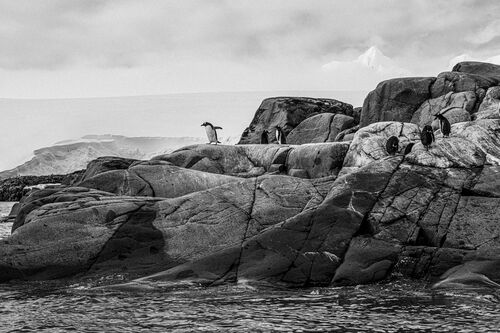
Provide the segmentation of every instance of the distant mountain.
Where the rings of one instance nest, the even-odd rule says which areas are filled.
[[[118,156],[127,158],[142,159],[148,159],[154,156],[171,152],[176,149],[189,145],[202,143],[206,143],[206,138],[184,137],[129,137],[113,135],[89,135],[77,140],[68,140],[56,143],[54,146],[42,148],[34,151],[34,157],[30,160],[21,165],[10,170],[0,172],[0,179],[24,175],[35,175],[66,174],[78,170],[86,168],[87,163],[98,157],[105,156]]]

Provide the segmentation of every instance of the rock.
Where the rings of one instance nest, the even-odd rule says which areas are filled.
[[[336,271],[335,275],[332,282],[336,285],[354,285],[370,283],[382,280],[388,276],[397,259],[401,247],[396,244],[362,236],[360,237],[355,237],[351,242],[345,257],[344,261]]]
[[[499,81],[493,78],[469,73],[465,73],[453,71],[454,72],[443,72],[438,75],[430,90],[432,98],[435,98],[446,94],[450,92],[458,93],[459,92],[472,91],[476,94],[476,98],[481,101],[487,89],[497,84]]]
[[[173,282],[184,279],[210,285],[232,281],[256,281],[269,282],[288,286],[329,285],[347,249],[349,241],[361,226],[363,218],[370,210],[380,192],[384,189],[399,160],[395,158],[391,160],[379,161],[336,180],[330,188],[328,195],[314,208],[305,210],[281,223],[275,225],[252,237],[246,237],[242,243],[152,276],[140,279],[140,282],[151,281]]]
[[[482,119],[500,119],[500,86],[496,86],[488,89],[484,98],[478,110],[478,112],[473,115],[473,120]]]
[[[152,246],[160,246],[163,240],[151,224],[155,214],[151,207],[157,199],[149,198],[124,198],[105,196],[100,196],[95,193],[84,192],[81,200],[57,202],[43,206],[31,212],[26,219],[26,223],[15,230],[9,238],[0,240],[0,281],[6,281],[15,278],[46,279],[58,278],[89,270],[94,264],[98,264],[100,259],[113,253],[113,249],[105,246],[115,247],[120,246],[128,251],[122,255],[136,256],[143,251],[149,252]],[[139,224],[142,228],[135,228],[134,233],[127,232],[128,237],[122,238],[124,225]],[[142,270],[146,271],[147,260],[141,260]],[[152,264],[156,268],[160,258]],[[97,200],[91,197],[97,195]]]
[[[365,127],[356,132],[350,146],[344,161],[343,167],[360,167],[368,164],[376,160],[380,160],[390,155],[386,152],[386,142],[389,137],[394,136],[399,137],[399,144],[400,148],[398,153],[401,154],[408,143],[420,140],[420,132],[417,125],[409,123],[391,122],[379,122]]]
[[[420,142],[414,145],[410,154],[406,155],[406,160],[410,163],[425,166],[430,166],[440,168],[469,168],[482,167],[486,161],[486,155],[483,150],[474,143],[469,140],[459,137],[454,136],[447,138],[436,138],[436,140],[428,150]]]
[[[297,146],[290,150],[286,163],[286,168],[290,170],[299,169],[304,171],[300,175],[302,176],[308,175],[304,178],[319,178],[338,174],[343,164],[344,158],[349,148],[349,143],[336,142],[334,143],[312,144]],[[289,175],[298,175],[290,172]]]
[[[273,163],[284,164],[286,157],[288,146],[276,145],[272,144],[266,145],[257,145],[195,145],[182,148],[170,154],[162,155],[153,158],[152,161],[164,161],[180,167],[207,172],[242,177],[254,177],[262,174],[268,170]]]
[[[473,112],[475,105],[476,97],[475,93],[471,91],[456,93],[450,92],[444,95],[425,101],[413,115],[411,121],[411,122],[416,124],[421,128],[432,123],[435,119],[434,116],[439,113],[444,114],[451,123],[470,120],[469,114]],[[455,119],[455,116],[451,117],[451,114],[458,111],[453,110],[459,110],[462,114],[465,113],[468,118]],[[460,120],[462,119],[468,119],[466,120]]]
[[[207,172],[244,177],[254,177],[269,172],[286,172],[290,175],[292,174],[285,170],[302,169],[301,176],[308,174],[306,178],[317,178],[338,174],[348,147],[347,143],[333,143],[313,144],[300,146],[268,145],[238,145],[234,146],[212,145],[204,145],[190,146],[177,151],[172,154],[155,157],[153,161],[162,161],[170,163],[186,168],[190,168]]]
[[[369,214],[365,228],[368,234],[372,234],[378,239],[405,245],[435,247],[440,246],[458,204],[463,187],[470,186],[469,180],[474,178],[475,172],[465,169],[441,169],[433,167],[425,167],[413,165],[405,160],[394,173],[386,188],[380,195],[379,199]]]
[[[486,163],[491,164],[500,165],[500,119],[482,119],[470,122],[459,123],[452,125],[451,134],[454,137],[462,138],[473,143],[481,149],[486,155]]]
[[[90,274],[122,271],[145,274],[175,266],[184,262],[202,257],[252,236],[271,226],[305,210],[315,208],[323,199],[321,185],[316,186],[311,181],[285,176],[266,176],[252,179],[240,180],[237,186],[230,184],[172,199],[114,196],[108,193],[82,188],[71,188],[49,194],[45,197],[30,201],[30,206],[20,208],[25,211],[24,223],[17,226],[10,238],[0,241],[0,281],[21,277],[40,278],[55,278],[79,272]]]
[[[107,171],[128,169],[134,162],[138,162],[138,160],[113,156],[104,156],[91,161],[88,165],[83,175],[81,180],[83,181],[92,177],[96,175]]]
[[[497,268],[500,266],[500,260],[473,260],[454,267],[450,269],[441,276],[441,281],[433,285],[433,289],[440,288],[466,289],[473,288],[491,288],[500,289],[500,275]]]
[[[360,126],[365,127],[372,123],[388,121],[410,122],[415,111],[427,100],[431,98],[430,89],[436,78],[432,77],[423,77],[421,78],[400,78],[387,80],[379,83],[375,90],[369,93],[364,102],[361,113]]]
[[[343,141],[345,142],[350,141],[354,138],[354,134],[360,129],[359,125],[358,125],[342,131],[335,137],[334,141],[336,142]]]
[[[475,185],[470,189],[468,189],[468,193],[475,195],[486,197],[495,197],[500,198],[500,187],[498,181],[500,178],[500,166],[485,165],[480,174],[475,181]]]
[[[451,124],[453,124],[463,122],[467,122],[471,120],[471,116],[470,115],[465,109],[459,108],[447,108],[443,110],[442,109],[442,113],[450,123]],[[440,129],[440,124],[439,119],[434,119],[431,124],[432,128],[436,131],[436,130]]]
[[[500,224],[497,222],[500,221],[500,198],[494,198],[470,196],[462,196],[447,232],[445,241],[443,246],[451,248],[457,248],[469,250],[495,250],[500,253]]]
[[[322,113],[339,113],[351,116],[353,115],[353,109],[352,105],[332,99],[318,98],[292,97],[277,97],[266,99],[262,102],[248,128],[244,131],[238,144],[259,144],[262,131],[267,130],[274,134],[274,126],[279,125],[284,131],[287,136],[291,131],[294,128],[307,118]],[[276,143],[274,135],[270,135],[270,139]]]
[[[80,183],[80,186],[99,190],[119,195],[134,196],[143,196],[168,198],[177,197],[190,193],[204,190],[224,184],[237,181],[239,178],[177,167],[165,162],[159,161],[150,161],[137,164],[127,170],[118,170],[101,173]]]
[[[500,81],[500,65],[497,65],[489,63],[469,61],[461,62],[455,65],[452,70],[456,72],[460,72],[474,74],[483,76],[491,79]]]
[[[303,121],[288,134],[287,141],[290,144],[298,144],[315,143],[332,142],[339,133],[353,126],[354,126],[354,118],[340,114],[323,113],[308,118]]]

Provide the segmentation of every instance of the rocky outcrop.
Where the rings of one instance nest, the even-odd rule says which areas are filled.
[[[32,189],[38,185],[44,184],[62,184],[69,185],[74,184],[77,179],[81,176],[82,171],[78,171],[72,174],[64,175],[34,176],[20,176],[12,178],[8,178],[0,181],[0,201],[18,201]]]
[[[426,147],[421,145],[419,124],[408,122],[419,109],[418,122],[432,115],[443,106],[463,110],[470,115],[483,101],[479,91],[495,80],[472,73],[453,72],[441,75],[435,80],[418,78],[382,83],[379,90],[394,98],[386,102],[395,108],[393,115],[404,116],[407,121],[390,121],[371,123],[348,135],[352,136],[352,141],[315,143],[296,145],[195,145],[146,161],[138,161],[117,170],[99,169],[77,187],[44,189],[32,192],[20,202],[12,236],[0,241],[0,282],[15,278],[51,278],[80,273],[84,276],[100,276],[117,272],[128,272],[128,278],[142,277],[115,288],[153,287],[179,283],[211,285],[238,282],[251,282],[293,287],[357,284],[401,277],[435,280],[444,274],[438,286],[452,285],[464,280],[481,281],[492,286],[499,284],[500,232],[499,225],[500,119],[479,119],[451,124],[451,136],[444,138],[438,129],[435,133],[436,141]],[[391,155],[386,150],[386,142],[392,135],[399,138],[399,149]],[[310,118],[297,132],[309,128],[332,129],[320,121],[308,127],[315,120]],[[427,86],[427,106],[416,101],[424,97],[423,86]],[[374,117],[386,116],[381,101]],[[446,92],[439,96],[431,96],[432,88]],[[338,116],[322,115],[316,119],[334,119]],[[311,137],[324,135],[310,130]],[[413,93],[411,86],[420,87]]]
[[[271,142],[277,142],[274,135],[275,131],[274,127],[278,125],[282,128],[287,135],[298,125],[304,120],[312,116],[322,113],[338,113],[350,116],[353,116],[353,109],[352,105],[332,99],[318,98],[294,97],[277,97],[266,99],[262,102],[249,126],[245,129],[238,144],[255,144],[260,143],[261,134],[264,130],[268,130]]]
[[[471,90],[466,92],[454,93],[453,92],[425,101],[413,115],[410,122],[416,124],[421,128],[427,125],[433,124],[433,129],[438,129],[437,123],[434,116],[437,114],[442,114],[449,120],[451,124],[458,122],[466,121],[470,121],[470,114],[474,111],[476,100],[476,95]]]
[[[415,111],[421,106],[423,102],[433,97],[431,94],[431,88],[436,79],[433,77],[424,77],[422,78],[402,78],[387,80],[380,83],[373,91],[369,93],[364,102],[361,114],[360,122],[361,128],[376,122],[391,121],[410,122]]]
[[[353,117],[340,114],[323,113],[309,118],[303,121],[288,134],[287,141],[290,144],[322,143],[325,142],[333,142],[339,133],[355,125],[355,121]]]
[[[128,169],[134,162],[138,162],[138,160],[134,159],[123,158],[114,156],[103,156],[91,161],[87,166],[84,173],[81,178],[82,181],[91,178],[96,175],[107,171]]]
[[[337,175],[341,167],[349,144],[336,142],[314,145],[238,145],[234,146],[214,145],[199,145],[186,147],[168,155],[157,156],[152,160],[167,162],[185,168],[207,172],[242,177],[253,177],[267,173],[280,173],[303,178],[316,178]]]
[[[467,62],[462,62],[455,65],[452,70],[456,72],[460,72],[474,74],[484,76],[496,80],[500,81],[500,65],[497,65],[489,63],[469,61],[465,61]]]
[[[480,106],[477,113],[473,115],[473,120],[480,119],[500,119],[500,86],[496,86],[488,89],[485,96],[483,101]]]

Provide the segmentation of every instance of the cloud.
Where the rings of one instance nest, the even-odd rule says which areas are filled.
[[[498,55],[483,57],[472,56],[468,54],[463,54],[452,58],[449,62],[449,67],[450,69],[454,67],[457,63],[467,61],[474,61],[491,63],[495,64],[500,65],[500,54]]]
[[[291,78],[296,78],[294,89],[311,86],[318,82],[310,74],[333,59],[344,61],[354,59],[372,45],[377,45],[393,60],[416,75],[441,70],[453,55],[467,53],[471,50],[500,54],[495,42],[498,23],[496,13],[500,12],[500,3],[496,0],[459,0],[451,2],[444,0],[359,0],[355,1],[309,0],[185,0],[181,1],[167,0],[74,0],[31,1],[27,0],[0,0],[0,70],[4,70],[3,85],[7,86],[9,81],[21,82],[21,77],[30,77],[26,73],[36,70],[42,81],[43,71],[59,73],[47,75],[47,80],[58,75],[69,76],[75,71],[109,71],[101,74],[97,81],[106,81],[105,75],[113,75],[120,70],[120,76],[127,77],[127,71],[144,71],[137,76],[145,76],[152,72],[165,73],[164,81],[170,80],[168,87],[188,87],[194,82],[210,81],[205,77],[216,70],[235,74],[227,80],[247,89],[265,89],[268,81],[270,86],[276,86],[289,84]],[[219,85],[221,73],[200,89],[208,90],[221,89],[231,85],[226,82]]]

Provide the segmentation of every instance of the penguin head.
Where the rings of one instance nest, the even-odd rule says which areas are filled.
[[[439,114],[434,115],[435,119],[442,119],[443,117],[443,115],[438,113]]]
[[[212,124],[208,122],[204,122],[201,126],[212,126]]]

